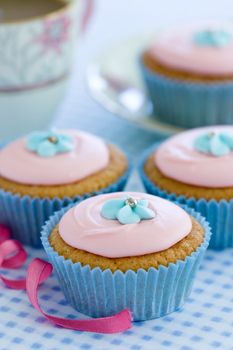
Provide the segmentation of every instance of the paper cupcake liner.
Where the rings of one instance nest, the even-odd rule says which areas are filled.
[[[198,249],[192,254],[186,257],[184,261],[179,260],[175,264],[171,263],[167,267],[160,265],[158,269],[152,267],[148,271],[140,269],[136,272],[130,269],[125,273],[119,270],[113,273],[108,269],[103,271],[99,268],[95,268],[91,269],[89,265],[83,266],[79,263],[74,263],[70,260],[65,260],[64,256],[59,256],[57,252],[51,247],[48,238],[53,229],[58,223],[63,215],[70,207],[55,213],[45,225],[42,230],[42,242],[49,259],[53,266],[60,285],[68,302],[77,310],[82,313],[94,317],[102,317],[112,315],[126,308],[130,309],[133,315],[134,321],[146,320],[163,316],[174,311],[182,306],[187,298],[190,294],[195,275],[198,269],[208,245],[210,237],[210,232],[209,225],[200,214],[189,208],[184,208],[204,227],[205,233],[205,239]]]
[[[209,246],[209,248],[217,250],[221,250],[226,248],[233,247],[233,200],[227,201],[223,199],[219,201],[215,200],[216,199],[207,200],[204,198],[196,199],[193,197],[188,198],[182,195],[179,196],[174,193],[170,193],[160,188],[153,183],[144,172],[144,166],[145,162],[148,158],[155,150],[158,145],[152,147],[145,152],[142,157],[139,164],[139,174],[142,181],[147,192],[154,195],[185,205],[193,209],[201,214],[208,221],[210,225],[212,230],[212,234]]]
[[[41,248],[40,232],[42,226],[49,217],[55,212],[72,203],[80,201],[88,197],[99,194],[120,191],[124,189],[131,170],[130,164],[126,173],[117,181],[111,185],[99,191],[78,196],[72,198],[66,197],[62,199],[56,198],[51,199],[47,198],[42,199],[38,197],[25,196],[21,197],[17,194],[13,194],[0,189],[0,223],[8,226],[12,231],[12,237],[20,241],[21,243],[35,247]]]
[[[200,83],[192,81],[181,80],[169,78],[156,73],[145,67],[141,61],[140,65],[143,78],[153,105],[156,117],[163,122],[181,127],[190,128],[207,125],[232,124],[233,120],[233,82],[217,83]]]

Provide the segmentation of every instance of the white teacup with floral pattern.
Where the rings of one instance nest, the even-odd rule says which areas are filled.
[[[61,3],[56,10],[37,16],[14,19],[4,18],[4,11],[1,11],[1,3],[9,0],[0,0],[0,126],[0,139],[16,136],[34,129],[40,129],[46,127],[53,116],[56,108],[65,92],[67,78],[72,68],[73,60],[77,38],[78,27],[81,27],[85,18],[90,14],[91,6],[91,0],[46,0],[50,3],[54,1]],[[25,2],[29,3],[33,1],[36,5],[36,0],[20,0],[21,4]],[[86,12],[83,10],[85,5],[88,7]]]

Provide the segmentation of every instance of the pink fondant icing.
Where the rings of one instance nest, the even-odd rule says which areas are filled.
[[[109,161],[109,151],[103,140],[93,135],[83,132],[68,130],[70,131],[65,130],[60,133],[71,135],[74,138],[75,146],[73,150],[62,154],[58,154],[53,157],[47,158],[42,157],[35,153],[26,149],[26,138],[19,139],[11,143],[0,151],[0,176],[18,183],[34,185],[60,185],[75,182],[83,179],[101,170],[107,166]]]
[[[154,44],[149,51],[155,59],[165,66],[182,71],[197,73],[205,75],[213,75],[221,76],[233,74],[233,41],[223,47],[201,46],[195,43],[194,36],[197,32],[212,29],[226,30],[233,34],[233,25],[228,23],[217,23],[212,21],[210,22],[201,23],[194,25],[187,25],[169,30],[159,35]]]
[[[143,255],[164,250],[170,247],[182,239],[190,233],[192,226],[191,220],[188,214],[182,209],[173,203],[158,197],[143,193],[132,192],[122,193],[116,193],[106,194],[90,198],[80,203],[66,213],[61,220],[59,224],[59,232],[64,241],[71,246],[80,249],[99,255],[112,258]],[[124,197],[125,193],[137,199],[147,199],[149,203],[149,207],[157,213],[156,218],[149,220],[143,220],[137,224],[128,224],[124,225],[120,224],[118,220],[107,220],[101,216],[101,208],[107,200]]]
[[[199,128],[184,132],[170,138],[161,145],[155,153],[154,160],[161,172],[168,177],[187,184],[212,188],[216,188],[233,187],[233,181],[232,170],[233,168],[233,152],[231,152],[225,156],[217,157],[210,154],[204,154],[194,149],[194,140],[199,136],[213,131],[214,132],[218,133],[222,132],[233,136],[233,126],[214,126],[210,127]]]

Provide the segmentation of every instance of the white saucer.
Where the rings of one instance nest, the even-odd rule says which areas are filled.
[[[138,59],[140,54],[143,50],[153,40],[154,34],[146,34],[140,36],[134,37],[117,44],[107,50],[99,57],[92,62],[88,68],[87,73],[87,83],[92,97],[109,111],[119,116],[137,124],[141,127],[167,136],[183,130],[167,124],[164,124],[156,120],[156,116],[151,116],[152,108],[142,81],[140,75],[138,64]],[[125,91],[122,86],[128,86]],[[117,91],[122,91],[119,95]]]

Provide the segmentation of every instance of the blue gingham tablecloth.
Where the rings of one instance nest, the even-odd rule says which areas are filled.
[[[52,350],[157,350],[207,350],[212,349],[233,350],[233,248],[222,252],[207,251],[205,259],[197,276],[191,296],[183,308],[177,312],[163,318],[134,324],[132,329],[124,333],[115,335],[104,335],[73,331],[54,326],[31,307],[24,291],[16,291],[8,289],[0,282],[0,350],[27,350],[31,349]],[[145,1],[137,0],[127,0],[127,6],[124,0],[119,0],[115,2],[107,0],[96,0],[97,11],[86,37],[79,49],[77,62],[68,93],[54,123],[58,127],[75,127],[95,133],[119,145],[128,152],[135,162],[143,150],[154,142],[160,139],[159,135],[141,130],[125,121],[121,121],[118,117],[108,113],[89,97],[85,84],[85,69],[88,62],[116,39],[123,38],[145,30],[145,22],[141,18],[146,18],[146,26],[154,28],[155,20],[158,25],[174,22],[178,19],[182,20],[184,11],[187,20],[199,16],[200,6],[205,17],[212,11],[212,16],[228,16],[230,2],[226,0],[219,1],[219,7],[210,0],[203,1],[197,0],[191,5],[184,0],[156,2],[156,6],[160,6],[160,11],[151,11],[144,8]],[[67,304],[54,276],[52,276],[40,289],[40,302],[45,311],[64,317],[83,317],[76,312]],[[138,190],[143,190],[138,179],[134,174],[127,189]],[[28,249],[29,256],[28,261],[35,257],[45,258],[44,251]],[[8,276],[24,277],[26,269],[19,271],[3,271]],[[156,0],[146,0],[147,6],[154,6]],[[121,15],[124,8],[125,16]],[[132,21],[134,26],[128,24]]]

